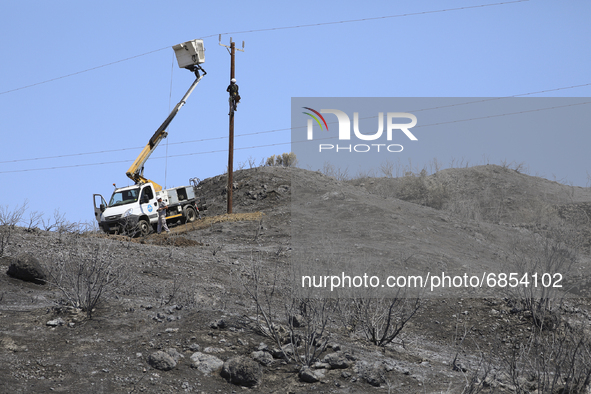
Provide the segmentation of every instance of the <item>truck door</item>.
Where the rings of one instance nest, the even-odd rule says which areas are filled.
[[[105,209],[107,205],[107,204],[102,195],[98,194],[93,194],[94,209],[95,215],[96,220],[100,223],[100,220],[101,214]]]
[[[142,190],[140,198],[140,211],[146,215],[150,218],[150,222],[153,222],[157,216],[157,202],[153,188],[151,184],[147,184]]]

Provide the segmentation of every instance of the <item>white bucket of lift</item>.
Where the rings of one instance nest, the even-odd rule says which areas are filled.
[[[197,40],[188,41],[184,43],[176,45],[172,47],[175,52],[176,57],[180,68],[185,68],[190,66],[199,64],[204,63],[204,47],[203,40],[199,39],[195,39]]]

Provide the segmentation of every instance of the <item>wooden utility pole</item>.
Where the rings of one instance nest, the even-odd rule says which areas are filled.
[[[234,111],[232,101],[229,99],[229,144],[228,167],[227,203],[227,213],[232,214],[233,192],[233,161],[234,139]],[[235,79],[235,50],[236,52],[235,44],[230,37],[230,46],[222,45],[221,42],[221,33],[219,36],[219,45],[229,48],[231,59],[230,80]],[[244,52],[244,40],[242,44],[242,49],[237,49]]]

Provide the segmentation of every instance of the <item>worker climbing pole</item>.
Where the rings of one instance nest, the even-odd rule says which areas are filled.
[[[228,115],[233,115],[233,112],[237,110],[237,105],[240,101],[239,88],[237,84],[236,83],[236,79],[232,78],[228,87],[227,90],[230,96],[229,99],[229,105],[230,109]]]
[[[240,99],[238,92],[238,85],[236,85],[235,72],[235,50],[236,52],[235,44],[230,37],[230,46],[223,45],[221,42],[221,33],[219,36],[219,45],[227,48],[231,56],[230,84],[227,89],[228,93],[230,94],[229,101],[229,146],[228,169],[227,201],[227,213],[232,214],[233,178],[233,167],[234,133],[234,113],[236,110],[237,103],[239,103]],[[242,49],[237,49],[244,52],[244,40],[242,44]]]

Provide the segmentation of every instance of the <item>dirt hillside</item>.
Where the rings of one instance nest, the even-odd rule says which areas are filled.
[[[458,393],[497,392],[582,393],[588,391],[591,362],[589,282],[589,206],[591,190],[564,185],[491,165],[390,178],[373,178],[339,181],[319,173],[295,168],[263,167],[237,171],[234,175],[232,217],[226,214],[227,178],[223,175],[203,180],[199,186],[208,203],[207,216],[191,225],[171,227],[171,235],[152,235],[139,240],[93,233],[73,234],[0,226],[3,254],[0,258],[0,393],[182,393],[232,393],[236,392],[277,393]],[[466,287],[450,293],[405,298],[394,304],[390,298],[336,297],[307,299],[294,292],[293,265],[304,244],[306,254],[324,257],[328,246],[334,259],[356,270],[364,264],[358,255],[417,274],[429,271],[457,273],[491,271],[491,266],[522,272],[540,270],[563,276],[561,289],[506,286],[486,294]],[[6,274],[11,264],[27,255],[36,259],[47,276],[47,284],[30,283]],[[93,311],[84,311],[84,295],[97,293],[75,285],[85,278],[103,290]],[[400,328],[389,342],[379,343],[370,332],[383,333],[385,320]]]

